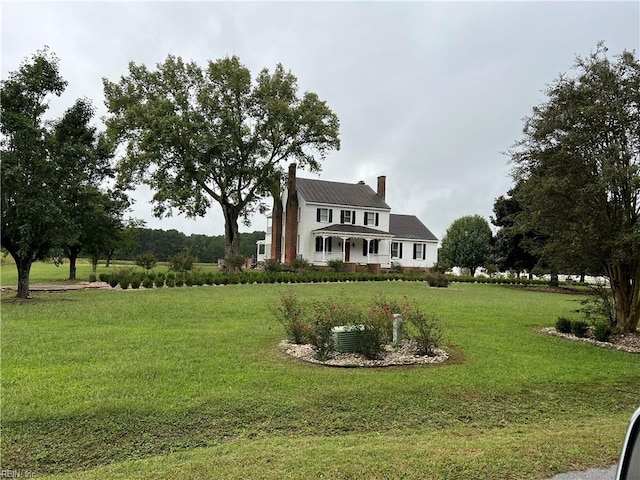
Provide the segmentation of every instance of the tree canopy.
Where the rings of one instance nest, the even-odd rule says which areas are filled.
[[[441,244],[440,259],[445,265],[465,268],[469,268],[472,276],[475,275],[476,269],[487,261],[491,248],[492,233],[488,222],[481,215],[463,216],[454,221],[447,230]]]
[[[525,122],[523,139],[514,145],[510,153],[515,166],[514,177],[521,185],[517,198],[524,210],[517,220],[521,226],[544,235],[546,239],[538,251],[559,269],[586,269],[609,277],[616,308],[616,326],[623,331],[636,331],[640,311],[640,233],[638,200],[640,195],[640,65],[634,54],[626,51],[612,59],[608,56],[606,47],[601,43],[589,57],[575,59],[576,76],[562,75],[547,88],[547,101],[535,108]]]
[[[517,223],[517,217],[523,211],[516,197],[518,190],[518,184],[504,196],[500,196],[495,200],[493,208],[494,215],[491,219],[491,223],[499,228],[494,238],[492,253],[493,258],[499,270],[503,271],[512,269],[519,273],[526,270],[531,278],[533,269],[540,264],[541,259],[533,253],[541,239],[534,232],[521,230]]]
[[[226,256],[237,255],[239,251],[239,218],[247,222],[250,214],[264,207],[263,200],[267,195],[278,192],[285,173],[282,162],[294,159],[300,167],[316,172],[328,151],[339,148],[339,122],[337,117],[315,93],[307,92],[299,97],[296,77],[278,64],[272,74],[264,68],[253,82],[250,72],[235,56],[209,62],[206,69],[171,55],[154,70],[134,63],[129,63],[129,73],[117,82],[103,80],[107,106],[110,113],[106,121],[108,131],[112,138],[125,147],[125,153],[119,163],[121,178],[133,183],[142,182],[154,189],[154,212],[157,216],[170,215],[174,208],[190,217],[203,216],[214,201],[220,205],[225,219]]]
[[[78,243],[81,232],[75,224],[83,204],[80,197],[89,190],[95,190],[110,173],[109,164],[111,149],[90,124],[94,111],[88,100],[78,99],[59,119],[52,122],[45,119],[50,95],[60,95],[67,85],[59,73],[58,60],[48,49],[37,53],[1,82],[0,116],[1,150],[2,246],[14,257],[18,273],[18,297],[27,298],[29,293],[29,274],[32,263],[47,256],[53,248],[61,248],[65,245]]]

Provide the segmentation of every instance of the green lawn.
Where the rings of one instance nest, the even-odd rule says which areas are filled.
[[[393,282],[295,285],[245,285],[35,294],[33,302],[18,302],[2,294],[2,469],[82,479],[123,478],[323,478],[544,479],[563,471],[615,464],[629,417],[639,403],[640,355],[606,350],[536,333],[578,307],[577,297],[512,289],[494,285],[453,284],[447,289],[428,289],[423,283]],[[450,361],[440,366],[345,369],[309,365],[283,356],[275,347],[285,334],[268,309],[288,287],[306,299],[341,295],[366,302],[376,294],[409,299],[442,318]]]

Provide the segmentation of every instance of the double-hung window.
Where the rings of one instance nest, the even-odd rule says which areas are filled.
[[[364,219],[364,225],[374,226],[378,226],[379,224],[379,213],[373,212],[365,212]]]
[[[332,209],[326,208],[317,208],[317,222],[324,223],[329,223],[333,221],[332,216]]]
[[[315,240],[315,250],[316,252],[320,252],[324,251],[327,252],[331,252],[332,250],[332,237],[326,237],[323,242],[323,237],[318,236]]]
[[[367,253],[372,254],[378,254],[379,250],[379,240],[377,239],[373,239],[369,241],[363,239],[363,256],[367,256]]]
[[[402,258],[402,243],[400,242],[392,242],[391,247],[391,257],[394,258]]]
[[[413,259],[424,260],[426,257],[426,248],[425,244],[416,243],[413,247]]]
[[[356,212],[351,210],[341,210],[341,218],[340,220],[342,224],[355,224],[356,222]]]

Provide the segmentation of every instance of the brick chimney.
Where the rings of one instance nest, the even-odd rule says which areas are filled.
[[[377,179],[377,196],[378,196],[384,201],[385,201],[386,189],[386,176],[378,176]]]
[[[287,264],[292,264],[297,255],[298,213],[298,202],[296,182],[296,164],[292,163],[289,167],[288,180],[288,192],[286,205],[285,222],[284,255],[284,262]]]

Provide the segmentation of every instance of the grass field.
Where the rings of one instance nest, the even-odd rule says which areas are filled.
[[[2,297],[2,469],[57,478],[233,478],[514,479],[545,479],[558,472],[615,464],[630,414],[639,405],[640,355],[607,350],[542,335],[536,332],[577,307],[576,296],[534,292],[491,285],[453,284],[447,289],[428,289],[422,283],[380,282],[336,284],[259,285],[35,294],[32,302],[17,302],[5,293]],[[268,310],[282,292],[292,287],[304,299],[344,296],[366,302],[380,291],[389,297],[406,295],[418,305],[441,316],[451,360],[440,366],[363,369],[328,368],[298,362],[279,353],[276,345],[285,335]]]

